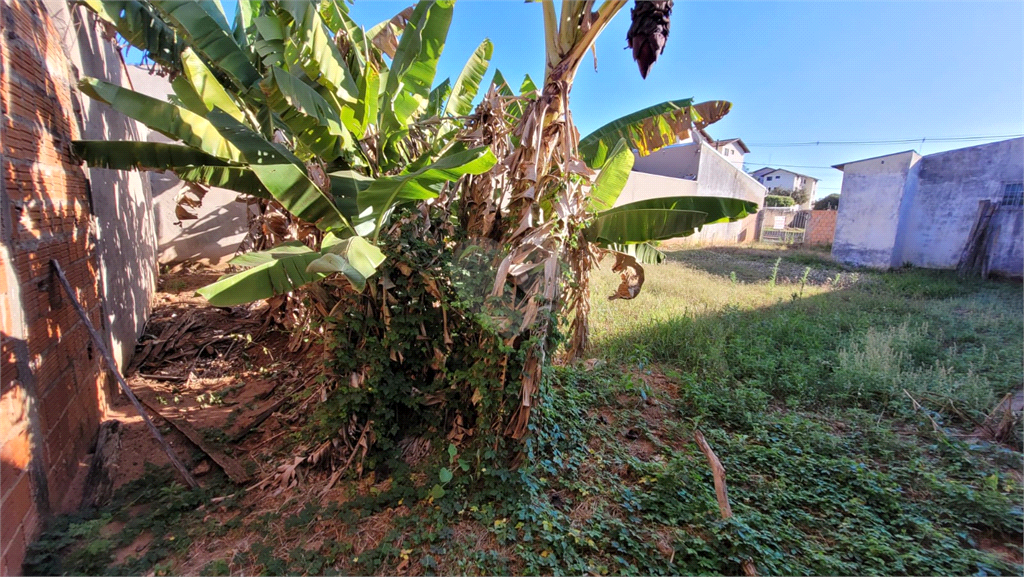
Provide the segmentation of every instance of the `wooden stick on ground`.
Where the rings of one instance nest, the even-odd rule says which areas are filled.
[[[725,478],[725,470],[717,456],[713,451],[701,432],[695,429],[694,438],[696,443],[709,462],[712,470],[716,494],[722,519],[730,519],[733,515],[728,498],[727,489]],[[756,577],[757,575],[755,567],[752,560],[748,559],[742,562],[742,567],[745,574],[749,577]]]
[[[199,488],[199,484],[190,472],[178,458],[150,419],[138,399],[131,390],[118,369],[116,363],[100,335],[96,330],[83,307],[78,301],[75,294],[58,262],[54,259],[50,261],[54,272],[89,333],[94,343],[103,356],[110,371],[115,377],[123,391],[135,407],[152,434],[167,454],[172,464],[185,479],[189,486],[194,489]]]
[[[221,467],[230,479],[237,484],[243,484],[249,481],[251,477],[239,462],[210,446],[204,439],[203,435],[182,418],[174,418],[162,411],[153,403],[144,398],[140,401],[153,411],[158,414],[172,426],[184,435],[194,444],[214,461],[217,465]]]

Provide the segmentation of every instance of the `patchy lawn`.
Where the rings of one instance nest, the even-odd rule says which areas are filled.
[[[634,301],[606,301],[618,281],[607,269],[594,279],[593,357],[579,366],[553,369],[519,469],[461,473],[459,449],[429,451],[427,458],[394,460],[383,470],[329,484],[330,470],[298,466],[294,487],[231,485],[215,465],[203,478],[204,492],[186,492],[167,469],[138,470],[106,509],[57,519],[33,548],[27,569],[37,573],[134,574],[738,574],[747,559],[763,574],[1021,574],[1021,414],[1007,410],[1021,393],[1024,346],[1024,308],[1020,283],[961,281],[951,274],[909,269],[884,274],[850,270],[832,263],[825,251],[770,248],[670,248],[668,264],[648,267],[644,292]],[[227,334],[254,335],[253,341],[225,339],[186,357],[193,367],[147,365],[146,374],[171,374],[188,380],[133,381],[133,386],[160,388],[182,418],[246,422],[276,399],[285,399],[279,410],[237,443],[209,432],[207,439],[262,479],[303,452],[303,416],[320,391],[308,378],[315,349],[290,345],[286,335],[246,326],[259,311],[203,312]],[[700,429],[725,467],[734,518],[721,520],[709,464],[692,439]],[[457,470],[441,498],[428,495],[442,466]],[[189,288],[187,277],[165,279],[164,287]],[[187,458],[198,469],[206,457],[194,448]],[[123,453],[155,450],[141,440]],[[257,383],[260,393],[245,394],[246,384]]]

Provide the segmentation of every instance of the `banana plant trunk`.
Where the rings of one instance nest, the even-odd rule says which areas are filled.
[[[574,125],[569,107],[569,98],[574,78],[581,62],[611,18],[625,5],[625,1],[608,0],[595,12],[591,12],[592,2],[564,2],[560,16],[556,16],[553,2],[544,1],[545,28],[547,39],[547,64],[545,81],[538,97],[526,109],[514,133],[520,142],[506,160],[509,201],[499,227],[501,242],[507,253],[499,264],[492,296],[503,296],[507,282],[511,280],[513,308],[522,313],[519,338],[528,348],[521,382],[520,403],[504,433],[518,439],[525,433],[535,395],[538,391],[548,350],[547,339],[554,316],[568,298],[570,311],[575,313],[568,355],[572,357],[581,353],[586,344],[587,314],[589,310],[589,274],[595,258],[582,234],[582,226],[586,219],[585,182],[589,183],[594,174],[578,156],[579,134]],[[561,265],[568,262],[573,278],[567,294],[563,294]]]

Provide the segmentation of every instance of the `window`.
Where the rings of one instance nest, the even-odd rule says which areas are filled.
[[[1024,183],[1013,183],[1005,185],[1001,206],[1010,206],[1019,207],[1024,206]]]

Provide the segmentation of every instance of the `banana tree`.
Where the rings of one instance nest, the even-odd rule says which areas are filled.
[[[500,160],[491,172],[462,180],[462,202],[477,211],[462,218],[468,232],[479,239],[497,239],[503,249],[494,264],[497,271],[492,297],[506,297],[502,310],[513,310],[523,318],[524,337],[549,334],[554,313],[574,314],[567,355],[571,360],[587,347],[590,271],[604,254],[615,253],[614,271],[623,273],[623,283],[613,298],[633,298],[639,293],[643,277],[642,262],[655,262],[664,257],[647,242],[691,234],[704,225],[742,218],[757,210],[756,204],[730,199],[662,199],[613,207],[633,165],[634,151],[642,156],[690,137],[698,138],[699,130],[726,115],[731,105],[723,100],[695,104],[690,100],[664,102],[611,122],[581,140],[569,109],[569,96],[578,67],[607,24],[626,4],[625,0],[565,1],[558,7],[552,0],[541,0],[545,32],[545,78],[524,107],[514,107],[507,96],[493,86],[478,109],[473,125],[479,126],[474,144],[490,146]],[[664,48],[672,1],[646,2],[637,1],[628,38],[643,77]],[[506,429],[509,436],[523,436],[548,354],[545,338],[531,339],[521,380],[518,410]],[[568,279],[561,275],[562,264],[568,266]]]
[[[84,4],[172,77],[173,96],[166,102],[92,78],[81,80],[81,91],[177,142],[173,143],[78,141],[74,150],[90,165],[123,170],[167,170],[187,182],[225,188],[273,202],[297,220],[316,226],[312,248],[289,243],[260,253],[240,255],[230,263],[246,269],[198,291],[214,305],[226,306],[270,297],[339,272],[359,291],[384,257],[373,243],[397,206],[436,197],[444,184],[491,169],[496,158],[484,147],[469,149],[454,139],[462,116],[469,112],[492,55],[491,42],[484,40],[455,81],[431,88],[452,16],[452,0],[420,4],[366,31],[352,21],[342,0],[264,3],[242,0],[230,25],[219,2],[83,0]]]

